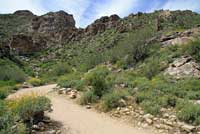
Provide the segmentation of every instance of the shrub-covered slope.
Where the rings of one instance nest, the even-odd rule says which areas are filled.
[[[116,14],[109,17],[102,17],[84,29],[79,29],[75,27],[75,23],[72,16],[62,11],[51,13],[41,16],[36,16],[27,11],[21,11],[14,14],[4,15],[0,15],[0,58],[0,98],[4,99],[11,91],[19,86],[18,83],[26,81],[34,86],[38,86],[44,83],[57,82],[62,87],[75,89],[81,92],[80,104],[84,105],[93,104],[103,111],[109,111],[118,108],[133,106],[141,108],[144,112],[159,117],[163,117],[163,109],[177,117],[177,125],[179,120],[196,126],[200,124],[200,111],[198,103],[200,99],[200,67],[199,63],[200,59],[200,15],[189,11],[156,11],[152,13],[144,13],[132,14],[124,18],[119,18]],[[38,46],[43,46],[39,49],[34,49]],[[196,128],[192,131],[197,132]]]

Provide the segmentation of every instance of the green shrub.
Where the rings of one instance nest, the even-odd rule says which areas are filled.
[[[25,73],[16,66],[7,65],[5,64],[6,65],[1,65],[1,62],[0,64],[0,80],[4,81],[8,81],[12,80],[16,82],[21,82],[25,81],[26,76]]]
[[[15,134],[16,133],[16,129],[12,129],[13,125],[16,125],[14,124],[15,122],[15,121],[14,117],[12,113],[7,111],[7,112],[0,116],[0,134],[7,134],[5,133],[11,134]]]
[[[81,80],[81,78],[82,74],[75,72],[77,73],[71,73],[63,76],[59,78],[58,83],[59,86],[66,88],[74,88],[78,90],[83,90],[85,84],[83,80]]]
[[[194,104],[189,102],[181,102],[183,103],[179,103],[179,105],[177,107],[178,110],[180,110],[180,112],[178,112],[178,117],[179,119],[188,123],[192,123],[196,125],[199,125],[200,123],[200,108],[198,104]]]
[[[74,86],[73,86],[76,90],[81,91],[83,91],[85,84],[83,80],[74,80]]]
[[[3,99],[4,99],[8,96],[10,91],[11,91],[12,87],[8,86],[4,87],[0,87],[0,100]]]
[[[143,109],[145,112],[145,113],[149,113],[153,115],[157,115],[161,112],[160,111],[161,108],[159,104],[156,103],[158,102],[152,101],[148,100],[150,101],[146,100],[148,101],[143,101],[141,105]]]
[[[186,53],[191,55],[192,57],[198,61],[200,61],[200,40],[193,42],[190,44],[186,45],[186,48],[185,46],[184,51],[186,51]]]
[[[161,59],[157,57],[152,57],[148,59],[144,62],[146,63],[142,69],[141,72],[142,74],[143,72],[144,76],[151,80],[151,79],[162,71],[167,66],[163,63],[161,63]]]
[[[108,111],[112,109],[112,108],[116,108],[120,106],[121,106],[120,99],[126,99],[127,95],[128,97],[128,92],[120,90],[118,91],[114,91],[109,93],[104,96],[103,95],[102,102],[102,108],[104,111]]]
[[[52,75],[59,76],[70,73],[71,71],[72,73],[72,68],[66,63],[60,63],[56,65],[55,65],[50,73]]]
[[[34,86],[39,86],[43,85],[43,84],[42,80],[41,80],[37,78],[32,78],[27,81],[27,82]]]
[[[95,95],[101,98],[103,95],[104,94],[108,91],[109,87],[109,85],[106,81],[106,77],[109,73],[109,70],[105,67],[100,66],[96,68],[85,75],[84,79],[84,83],[87,85],[92,86],[92,90]]]
[[[196,100],[200,99],[200,81],[198,79],[194,79],[193,78],[189,79],[181,80],[176,83],[175,84],[173,88],[174,88],[172,93],[173,93],[177,96],[181,98],[193,99]]]
[[[5,99],[7,97],[8,93],[8,91],[4,88],[2,89],[1,87],[0,92],[0,99]]]
[[[153,100],[151,99],[155,97],[151,91],[140,91],[142,92],[138,92],[135,97],[135,102],[139,104],[143,102],[144,101],[150,100],[148,101]]]
[[[109,88],[105,80],[106,79],[98,75],[95,75],[92,80],[91,86],[94,87],[92,89],[94,94],[99,97],[101,98],[103,95],[104,94],[108,92],[108,88]]]
[[[26,134],[26,129],[25,124],[18,122],[18,117],[17,119],[16,114],[11,111],[8,106],[9,106],[9,102],[7,101],[0,101],[0,134],[6,134],[4,133],[13,134]],[[17,127],[12,127],[15,126]]]
[[[13,110],[15,111],[20,118],[21,119],[25,122],[32,123],[33,123],[34,120],[42,120],[40,119],[35,119],[35,115],[36,117],[39,113],[49,110],[51,105],[50,106],[50,101],[49,99],[45,97],[29,96],[24,96],[24,97],[14,102]]]
[[[95,95],[93,91],[89,90],[91,91],[84,92],[80,99],[80,104],[82,105],[86,105],[90,103],[94,103],[97,102],[98,98],[99,100],[98,96]]]
[[[16,82],[14,81],[0,81],[0,87],[12,86],[16,85]]]
[[[129,32],[127,36],[121,41],[119,41],[118,46],[120,46],[122,45],[123,47],[120,53],[126,51],[124,55],[124,58],[120,64],[123,65],[124,68],[136,65],[136,63],[137,63],[144,60],[149,54],[149,46],[151,45],[146,45],[146,41],[150,38],[152,37],[153,33],[153,28],[152,30],[149,26],[148,28],[138,30],[138,31],[133,32]]]
[[[98,77],[97,76],[102,78],[105,79],[106,77],[110,72],[106,67],[102,66],[97,66],[97,67],[85,74],[84,79],[84,80],[87,85],[91,85],[93,80],[94,80],[94,77]]]
[[[171,95],[172,96],[166,96],[164,97],[166,102],[166,105],[171,107],[175,107],[177,102],[177,98],[176,97]]]

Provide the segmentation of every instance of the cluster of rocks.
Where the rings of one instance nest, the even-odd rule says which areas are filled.
[[[132,119],[133,120],[135,125],[139,127],[144,128],[153,127],[157,129],[159,134],[200,134],[200,126],[193,126],[179,121],[176,116],[176,113],[173,112],[173,110],[169,109],[162,108],[161,111],[161,115],[158,117],[154,116],[150,114],[145,114],[144,111],[136,106],[127,106],[125,107],[119,107],[115,110],[111,112],[111,116],[113,116],[119,118],[125,117],[125,116]]]
[[[80,98],[80,97],[77,90],[70,88],[56,88],[57,92],[59,95],[64,95],[62,94],[69,96],[70,99],[73,99]],[[92,107],[90,103],[89,103],[84,107],[87,109],[91,109]]]
[[[33,88],[33,85],[29,84],[31,83],[24,82],[21,87],[24,88]]]
[[[78,96],[78,91],[74,89],[70,88],[58,88],[57,91],[59,95],[64,94],[69,96],[71,100],[72,99],[76,99]]]
[[[172,62],[166,70],[165,69],[165,74],[167,74],[176,78],[177,79],[179,79],[189,77],[200,78],[200,65],[194,61],[192,59],[190,56],[183,56],[180,58],[175,59],[173,63]]]
[[[168,35],[164,35],[160,37],[159,41],[161,42],[163,47],[174,45],[180,45],[187,44],[195,40],[194,36],[195,37],[198,33],[199,35],[200,29],[199,27],[196,28],[190,29],[183,32],[176,32]]]
[[[34,124],[32,127],[32,132],[30,133],[35,134],[62,134],[65,130],[63,129],[61,124],[57,122],[50,120],[50,118],[46,117],[41,121],[39,122]]]

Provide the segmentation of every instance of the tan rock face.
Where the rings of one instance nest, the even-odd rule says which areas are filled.
[[[200,78],[200,68],[199,64],[195,63],[197,62],[192,61],[191,57],[183,57],[176,59],[171,65],[170,63],[169,69],[168,67],[165,71],[165,75],[166,74],[173,76],[178,79],[187,77],[191,77]]]
[[[162,43],[163,47],[174,45],[180,45],[187,44],[195,40],[195,38],[194,37],[199,34],[200,30],[200,28],[198,27],[196,28],[192,28],[194,29],[187,30],[183,32],[177,32],[170,35],[164,36],[160,38],[160,42]]]
[[[165,46],[176,45],[180,45],[187,44],[193,41],[193,38],[191,37],[179,37],[165,42],[162,44]]]

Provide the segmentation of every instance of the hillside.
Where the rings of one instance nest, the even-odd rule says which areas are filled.
[[[155,127],[165,133],[196,133],[200,132],[199,128],[200,122],[200,111],[199,107],[200,93],[200,15],[189,10],[183,11],[177,11],[161,10],[150,13],[143,13],[131,14],[125,18],[121,18],[117,15],[105,16],[95,21],[85,28],[77,28],[73,16],[63,11],[51,12],[41,16],[35,15],[29,11],[22,10],[11,14],[0,14],[0,87],[11,86],[9,90],[26,86],[37,86],[50,83],[57,83],[66,90],[73,89],[80,93],[81,98],[79,100],[82,105],[91,105],[104,112],[108,112],[117,117],[127,115],[140,122],[140,126],[145,124]],[[0,90],[0,94],[4,92],[6,90]],[[132,114],[130,106],[134,109]],[[128,107],[128,111],[122,111]]]

